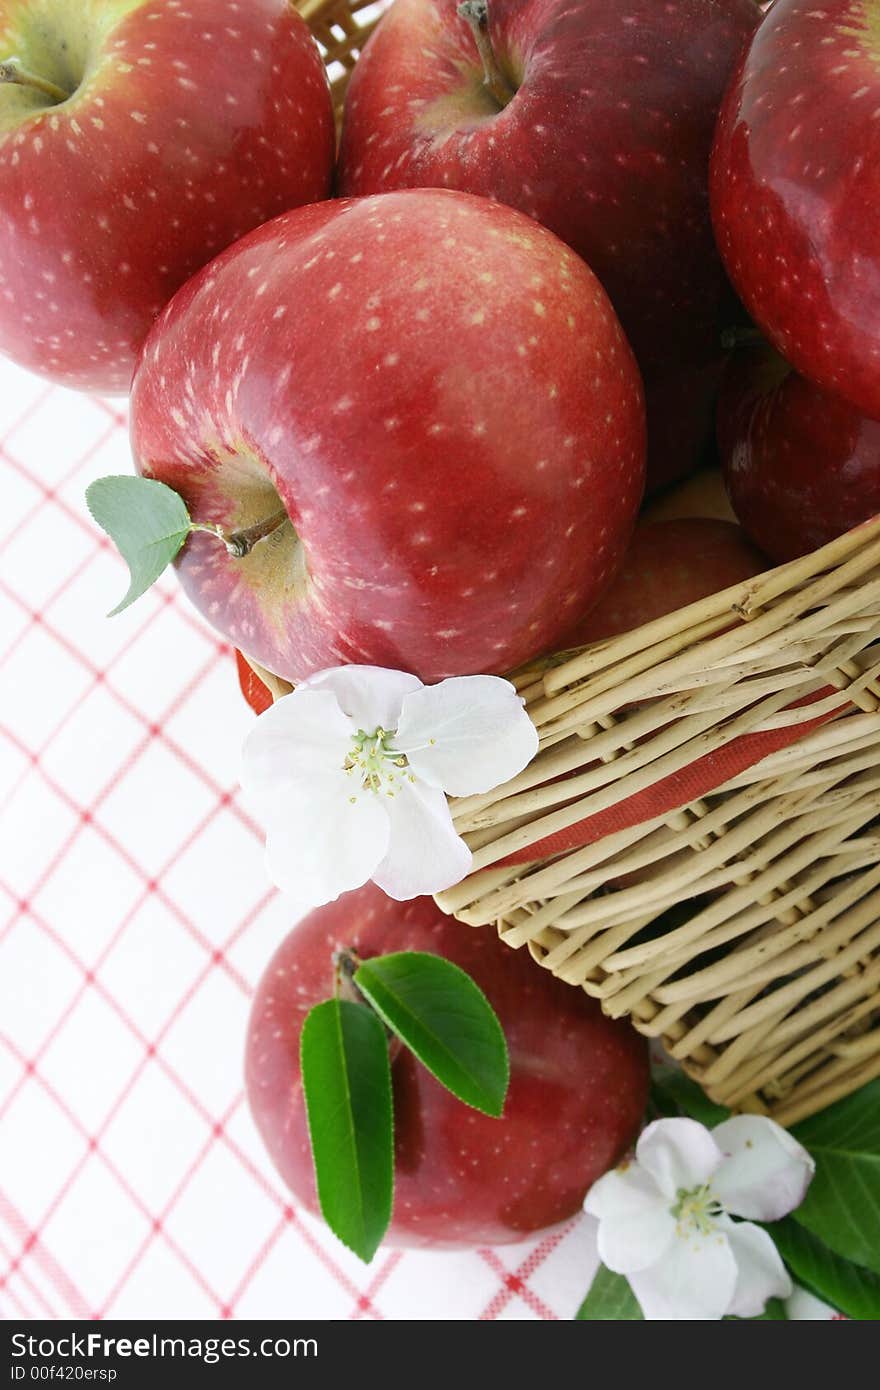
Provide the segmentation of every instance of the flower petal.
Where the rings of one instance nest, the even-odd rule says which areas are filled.
[[[732,1299],[727,1312],[738,1317],[751,1318],[762,1314],[768,1300],[773,1297],[788,1298],[792,1291],[792,1284],[774,1242],[767,1232],[749,1222],[725,1223],[727,1238],[737,1266],[737,1279]]]
[[[408,783],[392,797],[382,798],[390,819],[390,843],[387,854],[372,877],[374,882],[391,897],[400,901],[438,892],[459,882],[469,872],[472,861],[471,851],[454,831],[450,809],[444,793],[438,789],[414,782]]]
[[[379,727],[389,732],[397,728],[404,698],[424,687],[418,678],[405,672],[367,665],[347,665],[321,671],[308,678],[299,688],[333,692],[341,708],[353,721],[355,728],[371,732]]]
[[[600,1259],[612,1271],[625,1274],[649,1267],[659,1260],[675,1237],[676,1221],[670,1211],[668,1202],[651,1176],[635,1162],[610,1171],[595,1182],[584,1201],[584,1211],[600,1219],[597,1240]]]
[[[240,780],[247,799],[252,802],[258,815],[292,793],[294,788],[309,786],[313,777],[341,770],[350,749],[355,729],[330,691],[312,691],[300,688],[278,701],[258,717],[243,745]]]
[[[767,1117],[740,1114],[713,1128],[712,1136],[725,1155],[713,1178],[712,1188],[727,1211],[753,1220],[772,1221],[779,1219],[800,1205],[815,1171],[815,1164],[809,1153],[783,1128]]]
[[[371,792],[353,786],[351,778],[341,771],[313,778],[306,794],[289,796],[280,808],[276,808],[267,827],[266,862],[270,877],[277,886],[301,901],[316,906],[335,900],[340,894],[363,885],[386,855],[390,837],[390,820],[383,800]]]
[[[842,1315],[833,1308],[802,1287],[795,1284],[791,1295],[786,1304],[786,1313],[788,1320],[842,1320]]]
[[[676,1237],[662,1258],[656,1264],[628,1276],[632,1290],[647,1320],[720,1320],[728,1310],[736,1286],[737,1266],[725,1231],[714,1229],[706,1236],[693,1231],[684,1237]]]
[[[674,1199],[680,1189],[689,1190],[703,1185],[712,1177],[722,1160],[724,1154],[706,1127],[690,1118],[674,1117],[654,1121],[643,1130],[636,1145],[636,1159],[650,1173],[665,1196]]]
[[[406,696],[393,746],[405,753],[414,772],[420,779],[453,795],[462,796],[488,791],[511,779],[531,761],[538,749],[538,734],[513,685],[502,678],[481,675],[450,678]]]

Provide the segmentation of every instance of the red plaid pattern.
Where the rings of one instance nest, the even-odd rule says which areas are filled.
[[[405,1318],[571,1318],[596,1267],[593,1237],[586,1219],[527,1245],[462,1254],[384,1253],[367,1269],[315,1222],[291,1205],[257,1141],[241,1092],[241,1058],[249,994],[272,950],[295,919],[295,909],[266,885],[259,836],[238,802],[237,751],[253,717],[240,697],[230,651],[190,610],[171,576],[119,618],[103,618],[126,587],[125,567],[89,519],[82,494],[93,477],[130,471],[123,405],[63,392],[0,362],[0,1310],[6,1318],[238,1317]]]

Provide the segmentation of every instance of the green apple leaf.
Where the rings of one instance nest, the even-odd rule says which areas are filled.
[[[509,1078],[509,1061],[505,1038],[499,1022],[484,994],[462,969],[439,956],[418,952],[404,952],[373,958],[360,964],[353,981],[387,1026],[413,1052],[434,1077],[462,1101],[496,1118],[502,1114]]]
[[[683,1114],[711,1128],[731,1116],[728,1109],[711,1101],[699,1086],[680,1069],[669,1064],[653,1068],[651,1082],[651,1094],[655,1107],[664,1115]]]
[[[802,1204],[792,1216],[839,1256],[880,1274],[880,1078],[795,1126],[790,1131],[810,1152],[816,1163],[816,1172]]]
[[[594,1280],[584,1300],[575,1316],[575,1320],[644,1320],[642,1312],[626,1278],[607,1269],[604,1265],[600,1265]]]
[[[854,1320],[880,1320],[880,1276],[837,1255],[795,1220],[790,1217],[765,1227],[795,1279],[814,1294]]]
[[[179,552],[191,530],[191,520],[183,499],[174,490],[159,482],[132,475],[102,477],[91,484],[86,493],[87,506],[96,523],[111,537],[130,570],[130,585],[124,597],[108,616],[117,615],[143,594],[159,577]]]
[[[387,1036],[379,1019],[367,1006],[333,998],[314,1007],[305,1020],[300,1039],[301,1069],[318,1195],[322,1214],[333,1232],[364,1262],[370,1262],[383,1238],[391,1218],[393,1195],[393,1118],[390,1063]]]

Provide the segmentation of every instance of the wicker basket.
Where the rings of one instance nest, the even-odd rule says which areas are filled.
[[[341,117],[342,106],[350,74],[363,46],[390,0],[295,0],[296,7],[308,24],[321,49],[330,79],[337,120]]]
[[[599,999],[607,1014],[630,1017],[640,1031],[661,1041],[713,1098],[740,1110],[761,1111],[789,1125],[880,1074],[880,517],[816,552],[620,637],[537,663],[513,676],[541,735],[539,755],[523,774],[494,793],[453,802],[455,825],[474,851],[474,873],[437,899],[444,909],[474,927],[493,923],[510,946],[527,946],[538,963]],[[323,46],[339,103],[352,65],[380,7],[341,0],[304,0],[299,6]],[[290,685],[254,666],[277,699]]]

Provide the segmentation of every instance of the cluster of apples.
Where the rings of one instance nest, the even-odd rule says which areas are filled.
[[[735,354],[722,388],[720,447],[736,512],[765,555],[787,559],[880,508],[880,255],[874,197],[880,92],[877,0],[827,0],[820,11],[777,0],[767,18],[752,0],[396,0],[366,47],[351,81],[338,155],[330,94],[319,50],[289,0],[0,0],[0,351],[60,382],[96,392],[130,392],[136,468],[180,494],[196,527],[177,560],[181,582],[210,622],[261,664],[294,682],[323,667],[356,661],[408,670],[423,678],[508,670],[545,650],[609,636],[760,571],[767,563],[717,500],[690,495],[636,523],[642,497],[692,473],[706,453],[725,361],[722,332],[744,320],[724,267],[750,314],[788,361],[780,366],[765,347]],[[304,1201],[314,1196],[296,1067],[301,1010],[328,985],[334,936],[342,931],[369,954],[387,939],[467,958],[509,1027],[515,1079],[503,1131],[448,1116],[431,1083],[396,1063],[401,1238],[453,1244],[514,1237],[572,1213],[589,1184],[631,1141],[646,1099],[645,1046],[587,1001],[481,937],[479,948],[428,903],[389,904],[370,888],[299,927],[268,970],[252,1019],[248,1082],[254,1111],[279,1167]]]
[[[880,507],[880,320],[871,151],[880,94],[872,3],[835,0],[819,12],[779,0],[765,18],[753,0],[549,0],[395,0],[352,75],[338,157],[326,77],[316,44],[288,0],[23,0],[0,14],[0,349],[54,379],[95,391],[132,390],[132,436],[138,470],[180,492],[198,526],[177,563],[184,587],[212,623],[265,666],[290,679],[345,660],[403,667],[425,678],[506,668],[597,631],[589,615],[621,566],[642,495],[691,472],[705,454],[725,358],[722,333],[743,317],[724,270],[771,344],[735,352],[721,387],[719,442],[729,493],[749,536],[775,561],[807,551]]]
[[[323,63],[304,23],[286,0],[99,0],[73,10],[65,0],[26,0],[1,16],[0,79],[0,349],[57,380],[100,392],[132,389],[132,439],[138,470],[178,491],[197,526],[177,562],[183,586],[212,623],[263,665],[294,681],[323,666],[353,661],[400,667],[425,678],[506,670],[549,648],[570,644],[621,566],[647,476],[651,488],[692,470],[705,443],[723,358],[720,333],[736,310],[710,228],[707,169],[713,132],[725,85],[760,16],[751,0],[641,0],[622,9],[606,0],[522,6],[505,0],[395,0],[358,63],[347,103],[333,197],[335,129]]]
[[[776,561],[789,560],[813,550],[880,511],[880,227],[876,214],[880,175],[877,153],[880,111],[880,9],[875,0],[832,0],[814,8],[793,0],[776,0],[760,27],[724,99],[712,156],[711,197],[715,230],[726,267],[745,306],[769,342],[735,354],[722,386],[719,408],[719,442],[727,486],[737,514],[757,544]]]

